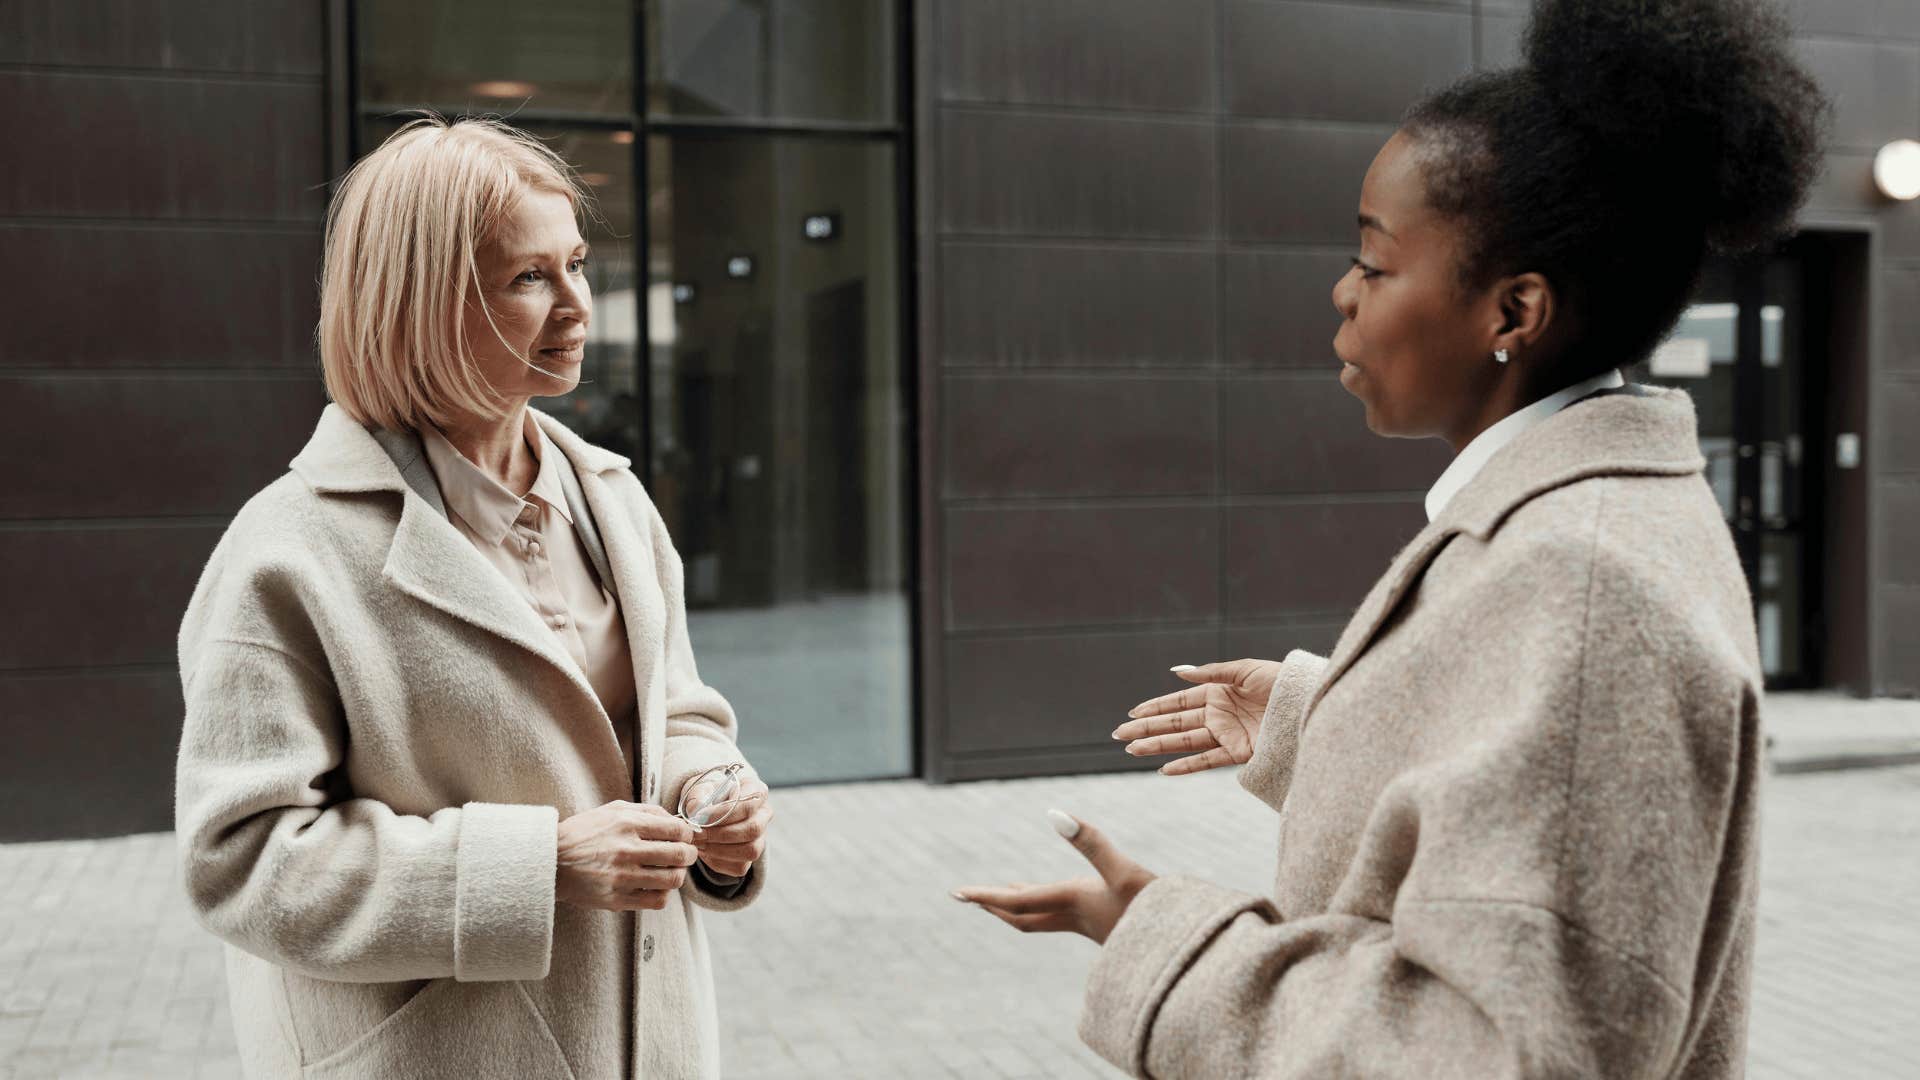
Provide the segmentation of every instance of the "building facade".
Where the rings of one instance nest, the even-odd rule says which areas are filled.
[[[500,113],[553,142],[595,194],[593,340],[582,390],[540,405],[635,461],[687,560],[691,628],[704,675],[740,705],[744,746],[769,776],[791,782],[913,775],[944,781],[1137,766],[1107,736],[1131,703],[1169,688],[1169,664],[1327,648],[1364,590],[1424,520],[1420,499],[1447,459],[1443,445],[1376,439],[1334,377],[1332,285],[1352,252],[1359,179],[1403,110],[1427,88],[1517,59],[1525,6],[1517,0],[588,0],[543,9],[493,2],[20,0],[0,7],[1,240],[17,271],[0,298],[0,456],[16,479],[0,496],[1,840],[170,828],[172,763],[182,710],[173,634],[200,567],[239,504],[285,469],[325,403],[311,342],[326,185],[418,109]],[[1688,387],[1699,402],[1711,478],[1748,566],[1771,682],[1904,696],[1920,689],[1920,367],[1920,206],[1880,198],[1869,177],[1879,146],[1920,135],[1920,6],[1868,0],[1794,0],[1799,49],[1838,103],[1832,152],[1797,239],[1769,258],[1711,267],[1679,331],[1635,377]]]

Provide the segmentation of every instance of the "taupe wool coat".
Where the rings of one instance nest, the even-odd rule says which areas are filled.
[[[1297,651],[1286,659],[1241,784],[1280,812],[1275,894],[1256,898],[1190,879],[1160,878],[1141,892],[1104,946],[1090,979],[1080,1031],[1090,1046],[1136,1075],[1170,1078],[1292,1077],[1738,1077],[1743,1071],[1755,887],[1760,681],[1748,588],[1716,501],[1703,480],[1691,400],[1681,392],[1631,387],[1572,404],[1507,445],[1390,564],[1326,660]]]
[[[289,472],[244,506],[211,556],[186,613],[179,644],[187,713],[177,770],[177,834],[184,884],[202,924],[225,941],[232,1009],[242,1060],[251,1077],[494,1078],[673,1078],[718,1075],[714,985],[697,905],[722,910],[747,904],[763,886],[763,864],[727,899],[690,882],[661,912],[595,912],[555,902],[557,821],[616,799],[675,806],[681,784],[699,769],[740,759],[729,704],[699,679],[686,635],[681,565],[655,509],[623,458],[590,445],[547,416],[535,417],[571,464],[610,564],[633,659],[639,707],[631,772],[612,724],[584,677],[526,601],[409,482],[373,435],[331,405]]]

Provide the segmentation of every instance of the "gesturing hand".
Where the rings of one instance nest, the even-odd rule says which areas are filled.
[[[1258,736],[1261,720],[1281,667],[1277,661],[1243,659],[1175,670],[1178,677],[1198,685],[1141,703],[1128,713],[1131,718],[1113,731],[1113,739],[1128,741],[1127,753],[1137,756],[1187,754],[1160,767],[1161,774],[1177,775],[1248,762]]]
[[[745,780],[734,800],[738,804],[731,819],[723,819],[722,824],[705,828],[694,835],[693,841],[701,862],[716,873],[743,878],[765,851],[767,830],[772,819],[767,786],[756,779]]]
[[[696,859],[692,826],[657,806],[615,801],[575,815],[558,824],[556,899],[581,907],[620,911],[640,909],[662,910],[667,904],[667,895],[685,883],[687,869]]]
[[[959,900],[976,904],[1022,932],[1073,931],[1103,944],[1135,896],[1156,876],[1117,850],[1098,829],[1056,810],[1048,813],[1055,826],[1093,866],[1100,876],[1077,878],[1046,885],[1013,884],[1005,887],[964,887],[951,894]]]

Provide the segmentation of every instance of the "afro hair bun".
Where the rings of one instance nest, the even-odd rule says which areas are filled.
[[[1733,254],[1765,246],[1788,230],[1822,165],[1822,142],[1831,109],[1823,92],[1792,54],[1788,22],[1772,4],[1756,0],[1536,0],[1524,44],[1527,68],[1549,102],[1566,122],[1592,137],[1616,182],[1658,184],[1669,199],[1685,200],[1704,223],[1710,249]]]

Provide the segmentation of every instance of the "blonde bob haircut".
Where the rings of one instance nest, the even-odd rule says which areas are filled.
[[[457,418],[505,416],[510,405],[476,366],[463,315],[469,304],[486,313],[478,282],[477,251],[525,192],[538,189],[565,193],[579,216],[590,205],[569,164],[533,136],[492,118],[447,119],[431,115],[413,120],[353,166],[341,180],[327,216],[317,340],[327,392],[356,422],[396,431],[416,430],[424,421],[444,426]]]

